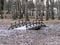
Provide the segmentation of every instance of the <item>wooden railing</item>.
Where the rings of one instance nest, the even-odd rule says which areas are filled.
[[[37,25],[41,25],[39,26],[46,25],[44,23],[39,20],[33,20],[33,22],[29,21],[27,21],[19,20],[17,24],[17,22],[11,23],[11,25],[8,29],[8,30],[16,28],[23,26],[27,25],[26,26],[27,29],[29,25],[31,28],[33,24],[33,26]]]

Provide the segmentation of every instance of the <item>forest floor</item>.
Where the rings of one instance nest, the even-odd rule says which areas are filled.
[[[12,20],[12,19],[2,19],[0,20],[0,45],[60,45],[60,20],[49,20],[49,21],[43,21],[47,25],[47,27],[43,27],[43,28],[41,28],[41,30],[24,30],[23,32],[22,30],[6,30],[6,28],[8,28],[9,25],[7,24],[14,23],[15,21],[18,21],[18,20]],[[4,27],[5,27],[5,28]],[[4,28],[4,29],[3,28]]]

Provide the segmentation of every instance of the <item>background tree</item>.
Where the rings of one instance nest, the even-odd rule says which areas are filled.
[[[46,0],[46,20],[49,20],[49,0]]]
[[[54,19],[54,0],[50,0],[51,5],[50,9],[51,7],[51,19]]]
[[[8,1],[4,0],[4,11],[8,10],[6,9],[7,7],[7,2]]]
[[[41,5],[42,7],[41,3],[38,3],[37,6],[37,18],[38,20],[38,15],[41,19],[40,15],[41,17],[41,7],[42,9]]]
[[[0,0],[0,9],[1,19],[3,19],[3,10],[4,4],[4,0]]]
[[[21,2],[20,0],[17,0],[18,9],[18,13],[19,17],[18,16],[19,19],[23,18],[23,15],[21,11],[22,11],[22,7]]]
[[[32,12],[32,16],[34,11],[35,6],[33,2],[34,1],[28,1],[28,9]]]
[[[12,13],[12,17],[13,19],[17,19],[18,17],[17,9],[17,5],[16,1],[12,1],[12,11],[11,9]]]
[[[58,18],[60,21],[60,0],[58,0],[58,7],[57,5],[58,9],[57,7],[58,11]]]
[[[11,9],[12,1],[10,0],[8,0],[6,7],[7,9],[7,13],[10,13]]]
[[[38,10],[37,5],[38,7],[37,3],[38,5],[39,0],[36,0],[35,9],[36,7],[35,11],[36,9],[36,21],[38,18]]]
[[[41,11],[40,20],[43,21],[43,17],[44,9],[43,10],[44,6],[44,0],[41,0]]]
[[[59,19],[60,21],[60,0],[59,0],[54,3],[54,4],[57,9],[58,20]]]
[[[25,14],[25,4],[27,0],[22,0],[22,6],[21,10],[22,8],[22,13]]]
[[[28,12],[28,0],[26,0],[25,5],[25,11],[26,21],[29,21]]]

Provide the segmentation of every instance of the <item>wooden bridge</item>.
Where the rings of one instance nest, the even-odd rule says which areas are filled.
[[[17,22],[11,23],[11,25],[8,29],[8,30],[16,28],[25,26],[26,28],[26,30],[38,30],[42,27],[46,27],[46,25],[42,22],[39,20],[33,20],[33,22],[29,21],[27,21],[19,20],[17,24]]]

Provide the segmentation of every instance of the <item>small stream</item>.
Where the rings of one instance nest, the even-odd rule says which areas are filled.
[[[4,35],[5,36],[15,31],[26,31],[26,26],[24,26],[16,28],[9,30],[7,29],[11,26],[7,25],[0,25],[0,36]],[[59,31],[60,29],[60,24],[46,24],[45,22],[46,26],[47,27],[41,27],[40,31],[41,30],[45,31],[43,32],[48,32],[50,30],[54,31],[53,30]],[[36,25],[35,24],[35,26],[36,26]]]
[[[60,24],[45,24],[48,26],[42,29],[46,30],[60,30]]]
[[[41,30],[60,30],[60,24],[46,24],[45,22],[46,27],[41,27]],[[2,25],[1,23],[0,28],[0,30],[9,30],[7,29],[11,26],[9,25]],[[18,27],[11,30],[26,30],[26,26],[21,26],[23,27]],[[28,28],[31,28],[29,25]],[[32,27],[34,26],[32,25],[31,25]],[[35,26],[37,26],[36,24]]]

